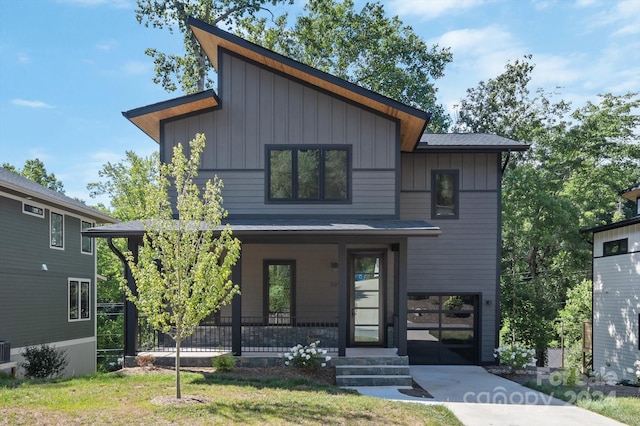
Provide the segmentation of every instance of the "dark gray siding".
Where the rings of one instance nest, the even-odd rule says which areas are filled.
[[[402,190],[400,200],[400,219],[421,219],[441,228],[442,234],[437,238],[410,238],[408,245],[408,292],[458,293],[481,293],[482,297],[481,333],[482,337],[481,362],[493,362],[493,349],[498,346],[495,340],[496,319],[494,314],[499,261],[498,238],[500,234],[499,223],[499,154],[427,154],[402,154]],[[452,169],[459,170],[460,193],[459,220],[431,220],[431,169]]]
[[[207,144],[203,156],[202,169],[210,172],[200,174],[205,179],[217,174],[223,179],[225,204],[231,214],[259,213],[278,214],[294,214],[308,212],[327,214],[358,215],[395,215],[397,190],[395,172],[398,147],[396,122],[232,56],[225,54],[222,58],[220,98],[222,104],[220,109],[162,124],[164,141],[160,151],[167,162],[176,143],[187,143],[199,132],[206,134]],[[314,204],[310,210],[309,205],[281,204],[265,204],[264,184],[265,178],[265,146],[272,144],[344,144],[352,146],[352,204]]]
[[[95,269],[93,256],[81,254],[80,218],[65,215],[64,250],[50,249],[49,244],[49,219],[50,209],[46,209],[44,219],[21,213],[22,205],[20,201],[4,197],[0,193],[0,278],[0,340],[10,340],[13,347],[81,338],[94,336],[94,321],[93,308],[95,287],[94,283]],[[90,321],[68,322],[67,285],[68,277],[89,279],[92,283],[90,296],[92,312]],[[41,271],[41,264],[47,264],[48,271]],[[65,213],[61,210],[54,209],[57,213]]]

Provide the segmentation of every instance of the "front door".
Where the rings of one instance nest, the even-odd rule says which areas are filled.
[[[350,288],[351,316],[350,341],[352,345],[373,346],[379,346],[384,345],[385,336],[384,331],[384,309],[385,273],[384,269],[385,261],[384,252],[353,252],[350,256]]]

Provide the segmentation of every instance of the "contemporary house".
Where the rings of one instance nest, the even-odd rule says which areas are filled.
[[[224,181],[224,203],[234,235],[242,241],[242,255],[232,277],[242,290],[230,305],[204,323],[185,347],[195,349],[225,347],[237,354],[268,351],[281,352],[298,343],[320,338],[322,346],[344,356],[354,349],[386,348],[417,363],[492,363],[498,339],[501,214],[501,177],[510,152],[527,150],[526,144],[491,135],[477,134],[424,134],[429,114],[270,51],[203,22],[191,18],[190,26],[218,73],[218,93],[210,90],[124,112],[124,116],[159,144],[161,161],[170,161],[173,146],[190,142],[198,132],[207,136],[199,178],[203,182],[217,175]],[[145,231],[139,221],[91,229],[84,234],[96,237],[125,238],[134,253]],[[135,308],[128,306],[126,353],[133,356],[137,350]],[[161,337],[155,343],[155,350],[172,345]]]
[[[81,235],[82,231],[101,223],[115,223],[114,219],[107,215],[60,193],[49,189],[4,168],[0,168],[0,238],[1,242],[0,251],[0,341],[10,342],[10,361],[22,362],[22,352],[28,346],[47,344],[64,350],[69,362],[64,374],[69,376],[96,372],[96,334],[95,311],[96,285],[96,253],[93,239]]]
[[[629,219],[586,230],[593,234],[593,317],[592,321],[593,367],[596,372],[614,373],[618,380],[636,380],[634,362],[640,359],[640,202],[640,185],[636,185],[620,194],[625,198],[636,203],[637,215]]]

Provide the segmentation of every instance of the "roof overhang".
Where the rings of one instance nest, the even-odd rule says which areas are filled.
[[[578,232],[583,233],[594,233],[606,231],[620,228],[631,225],[640,224],[640,216],[636,216],[634,217],[617,222],[611,223],[590,228],[582,229]]]
[[[640,200],[640,184],[638,184],[621,192],[621,196],[633,202],[636,202],[639,198]]]
[[[178,117],[213,108],[218,107],[220,103],[219,99],[213,90],[208,90],[169,100],[123,112],[122,114],[156,142],[160,143],[160,122],[163,120]]]
[[[529,149],[530,145],[517,141],[496,135],[484,133],[456,133],[434,134],[426,133],[421,136],[420,142],[415,150],[420,151],[455,152],[494,152],[517,151],[525,151]]]
[[[194,34],[216,70],[218,70],[218,58],[219,48],[223,48],[236,54],[249,59],[264,66],[351,101],[398,120],[400,124],[400,147],[402,151],[409,152],[414,150],[430,119],[431,114],[394,100],[289,58],[257,45],[197,19],[191,17],[188,22]]]
[[[237,219],[228,221],[234,235],[240,238],[244,236],[380,236],[412,237],[421,236],[437,236],[441,234],[440,228],[418,220],[384,220],[314,219],[270,219]],[[82,234],[93,237],[142,237],[145,233],[145,223],[141,221],[133,221],[117,224],[91,228]],[[206,229],[206,225],[200,225],[201,229]],[[223,226],[215,228],[220,231]]]

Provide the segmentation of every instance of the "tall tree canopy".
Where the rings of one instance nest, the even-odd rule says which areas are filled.
[[[306,3],[303,14],[298,15],[292,28],[288,27],[287,14],[274,20],[247,18],[240,20],[238,29],[242,36],[253,42],[326,72],[396,100],[432,113],[430,131],[444,131],[449,125],[449,118],[441,105],[437,103],[434,81],[444,75],[444,67],[453,60],[449,49],[428,45],[396,16],[389,18],[381,4],[367,2],[360,11],[355,10],[353,0],[314,0]]]
[[[579,229],[622,218],[624,213],[619,192],[640,180],[640,118],[637,114],[640,98],[637,93],[618,95],[606,94],[599,97],[599,103],[590,103],[570,113],[571,106],[563,101],[554,102],[552,95],[538,89],[533,96],[528,87],[534,67],[528,56],[507,65],[504,73],[469,90],[461,105],[456,130],[492,133],[533,144],[530,151],[514,159],[503,179],[502,290],[503,338],[536,347],[538,360],[543,360],[548,343],[555,338],[553,322],[565,302],[567,290],[575,287],[590,273],[591,247],[580,234]]]
[[[190,15],[212,25],[224,24],[233,28],[243,16],[252,16],[269,6],[274,6],[280,3],[292,4],[294,0],[137,0],[136,17],[137,21],[146,26],[161,29],[167,27],[172,34],[176,29],[184,37],[184,54],[169,54],[161,52],[154,48],[148,48],[144,53],[153,58],[156,72],[154,82],[161,85],[168,92],[174,91],[179,87],[186,93],[192,93],[212,87],[213,83],[210,74],[212,67],[194,35],[187,26],[187,21]]]
[[[12,171],[45,187],[64,194],[63,183],[57,179],[54,173],[48,173],[43,162],[39,158],[28,159],[21,170],[17,169],[12,165],[8,163],[3,163],[1,167]]]

